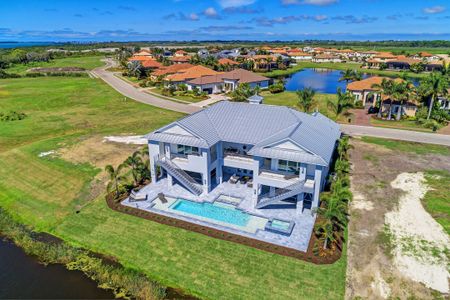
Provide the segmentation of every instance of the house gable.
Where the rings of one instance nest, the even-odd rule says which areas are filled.
[[[288,151],[292,151],[310,154],[313,155],[315,155],[302,147],[295,143],[290,140],[283,140],[285,141],[278,142],[274,144],[266,146],[265,148],[270,148],[275,149]]]
[[[170,127],[161,132],[162,133],[178,135],[193,137],[197,137],[185,129],[178,125],[174,125]]]

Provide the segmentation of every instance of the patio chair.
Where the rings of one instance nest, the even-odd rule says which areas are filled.
[[[239,180],[239,176],[238,176],[235,174],[231,176],[229,180],[230,183],[232,184],[236,184]]]
[[[164,204],[168,202],[163,193],[158,193],[158,199],[162,202],[160,203]]]
[[[146,201],[147,199],[147,194],[140,194],[142,195],[137,194],[133,191],[132,191],[129,197],[129,201],[131,202]]]
[[[252,188],[253,186],[253,179],[251,179],[253,178],[249,179],[247,183],[247,187]]]

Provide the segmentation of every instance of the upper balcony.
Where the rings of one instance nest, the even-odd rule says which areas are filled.
[[[260,184],[282,188],[286,187],[300,180],[299,174],[285,172],[273,170],[266,168],[261,168],[260,171],[258,181]],[[305,186],[306,192],[311,192],[314,188],[314,179],[306,179]]]
[[[254,160],[252,156],[233,151],[224,151],[224,166],[231,167],[235,168],[248,169],[252,170],[254,167]]]

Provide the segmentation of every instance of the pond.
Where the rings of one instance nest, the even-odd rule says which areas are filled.
[[[25,254],[23,250],[12,243],[4,240],[0,236],[0,299],[9,299],[13,298],[18,299],[114,299],[114,295],[109,291],[98,288],[96,282],[88,278],[80,271],[69,271],[62,265],[53,265],[45,266],[39,263],[32,257]]]
[[[295,91],[310,87],[319,93],[324,93],[331,94],[336,93],[337,88],[340,87],[344,92],[346,87],[346,82],[344,81],[339,82],[339,78],[341,78],[341,71],[339,70],[316,68],[306,68],[288,76],[284,77],[286,90],[289,91]],[[371,76],[367,74],[363,74],[363,79],[370,77]]]

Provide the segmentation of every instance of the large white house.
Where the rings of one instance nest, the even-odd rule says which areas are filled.
[[[183,187],[195,196],[211,193],[223,183],[244,180],[250,190],[254,208],[259,209],[270,207],[282,207],[288,203],[297,205],[297,210],[303,211],[303,205],[307,203],[312,209],[319,206],[319,194],[324,187],[332,161],[336,143],[341,134],[339,125],[319,113],[307,114],[282,106],[258,105],[223,101],[165,126],[147,135],[148,141],[152,182],[156,183],[161,180],[167,181],[169,188],[175,184]]]

